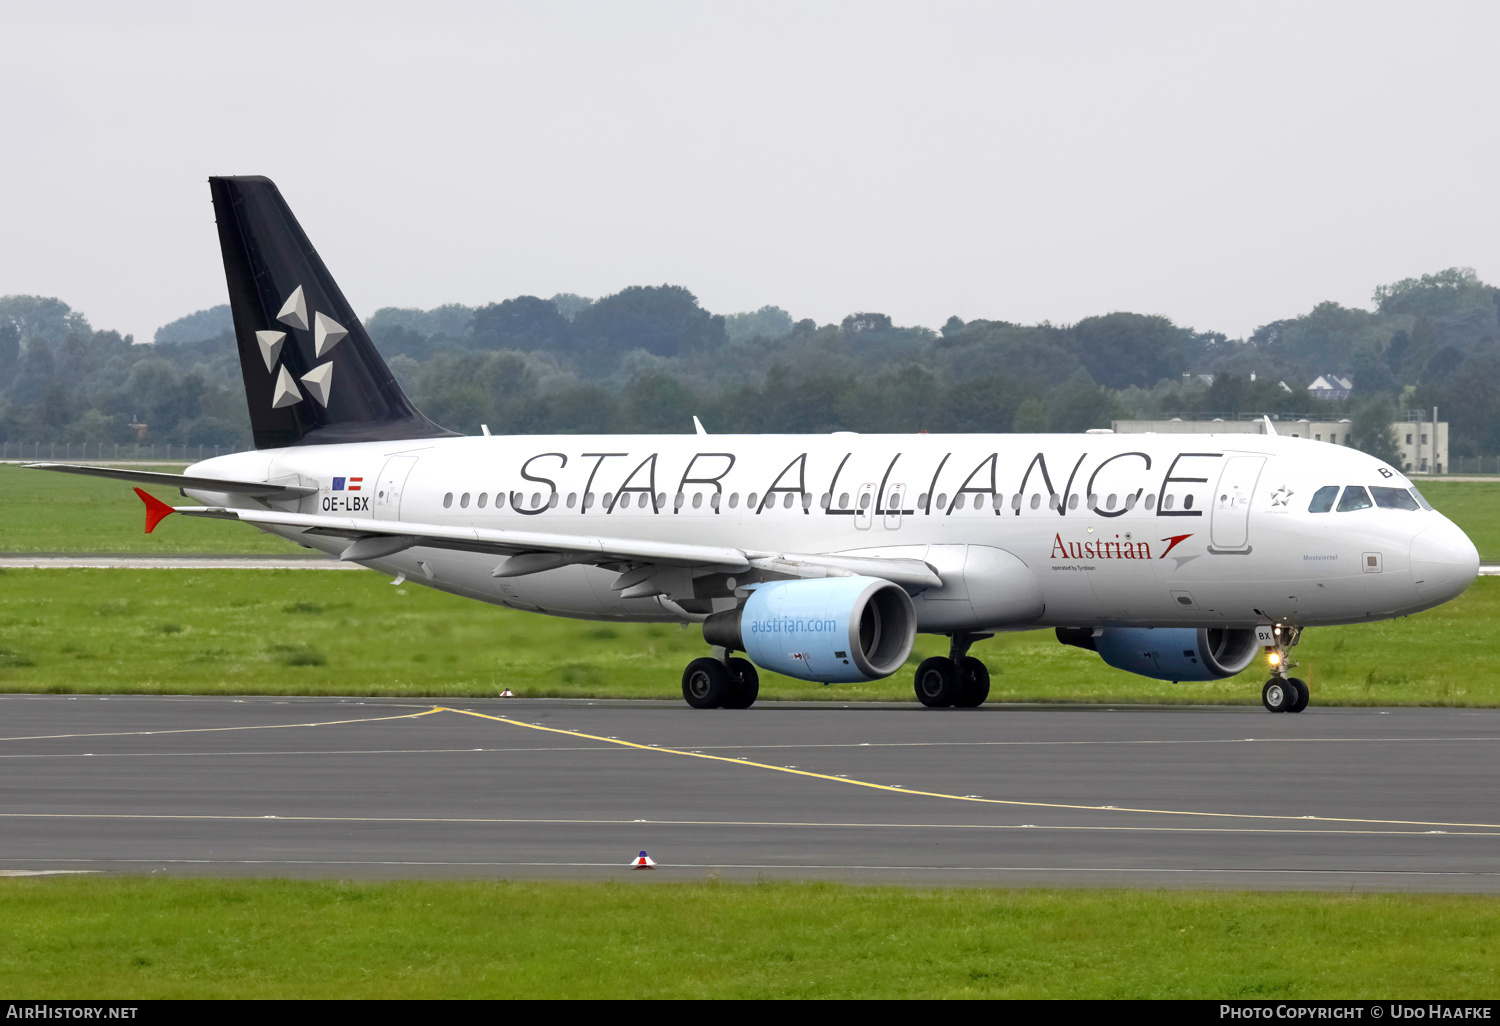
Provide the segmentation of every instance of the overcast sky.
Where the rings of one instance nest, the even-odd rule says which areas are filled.
[[[471,3],[35,4],[5,2],[0,21],[0,292],[57,295],[103,326],[149,338],[160,323],[227,300],[205,177],[257,173],[274,178],[357,311],[573,292],[597,297],[633,284],[684,284],[716,313],[776,305],[824,324],[861,309],[936,328],[950,315],[1061,323],[1117,309],[1170,315],[1178,324],[1239,335],[1328,299],[1365,308],[1374,285],[1462,264],[1500,283],[1496,193],[1500,4],[932,3]]]

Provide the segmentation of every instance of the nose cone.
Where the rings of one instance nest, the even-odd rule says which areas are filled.
[[[1476,548],[1464,532],[1445,518],[1441,523],[1426,528],[1413,539],[1410,557],[1413,581],[1420,596],[1426,601],[1441,602],[1454,598],[1465,590],[1478,574],[1479,558]]]

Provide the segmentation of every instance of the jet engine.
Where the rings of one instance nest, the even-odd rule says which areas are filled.
[[[850,576],[775,582],[752,585],[748,600],[741,608],[711,615],[703,625],[704,640],[710,644],[745,653],[757,666],[801,679],[829,683],[860,682],[889,676],[904,664],[915,641],[916,617],[912,601],[904,589],[888,581],[864,576]]]
[[[1250,628],[1057,628],[1057,637],[1062,643],[1095,651],[1110,666],[1148,677],[1173,681],[1205,681],[1233,676],[1246,668],[1254,658],[1259,648],[1255,630]]]

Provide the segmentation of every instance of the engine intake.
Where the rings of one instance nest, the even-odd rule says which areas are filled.
[[[1083,628],[1056,628],[1057,637],[1062,643],[1095,651],[1110,666],[1148,677],[1176,682],[1214,680],[1232,676],[1242,671],[1251,663],[1260,647],[1253,628],[1106,628],[1098,630]]]
[[[915,639],[916,617],[912,601],[904,589],[886,580],[853,576],[777,582],[755,585],[743,607],[709,616],[703,627],[704,639],[710,644],[745,653],[758,666],[796,678],[827,683],[850,683],[888,677],[905,663]]]

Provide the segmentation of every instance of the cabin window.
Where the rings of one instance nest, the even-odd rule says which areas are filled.
[[[1110,510],[1114,509],[1117,503],[1117,496],[1114,492],[1108,495],[1106,502],[1106,508]]]
[[[548,508],[556,508],[560,501],[560,494],[554,491],[547,502]]]
[[[1049,509],[1056,510],[1060,508],[1061,504],[1060,497],[1054,493],[1049,496]]]
[[[804,510],[809,509],[812,503],[812,497],[811,493],[802,493],[801,497],[802,501],[802,506]]]
[[[594,505],[595,499],[594,493],[585,493],[583,500],[582,507],[585,511]]]
[[[737,492],[735,493],[731,493],[729,499],[729,508],[735,508],[738,506],[739,496]]]
[[[1068,500],[1068,510],[1076,510],[1079,502],[1079,497],[1077,493],[1073,493]]]
[[[452,506],[453,498],[453,493],[446,493],[443,500],[443,508],[449,508]]]
[[[612,493],[606,492],[601,495],[601,501],[606,510],[612,509]]]
[[[1019,511],[1022,504],[1022,495],[1019,493],[1012,497],[1011,503],[1010,503],[1012,510]]]
[[[510,494],[510,500],[512,507],[518,510],[522,508],[524,500],[524,496],[519,492],[514,492]]]
[[[577,497],[577,493],[569,493],[566,502],[567,508],[571,509],[575,508]]]
[[[1034,493],[1031,498],[1030,503],[1030,507],[1032,510],[1036,510],[1040,508],[1041,497],[1039,493]]]
[[[703,493],[699,492],[693,495],[691,503],[692,504],[692,508],[697,509],[701,508],[703,501]]]
[[[470,501],[470,493],[463,493],[459,502],[460,508],[467,508]]]
[[[542,502],[541,494],[538,492],[533,494],[531,500],[531,506],[534,508],[538,508],[541,506]]]
[[[1146,510],[1150,511],[1154,508],[1155,500],[1155,494],[1151,493],[1146,496],[1145,505]]]
[[[918,499],[918,509],[925,512],[929,512],[929,503],[930,495],[927,493],[922,493]]]
[[[1086,504],[1087,508],[1091,510],[1097,509],[1099,500],[1097,494],[1091,492],[1087,497]]]
[[[953,504],[953,509],[958,510],[964,509],[966,504],[966,494],[961,492],[954,497]]]
[[[973,505],[976,510],[984,508],[985,504],[985,495],[981,493],[979,494],[975,494],[973,500]]]
[[[716,491],[710,498],[710,507],[716,511],[720,508],[721,502],[721,494]]]
[[[1371,486],[1370,491],[1377,507],[1382,508],[1415,511],[1420,508],[1416,501],[1409,492],[1404,489],[1391,487]]]
[[[1138,497],[1138,493],[1129,495],[1125,499],[1125,508],[1128,510],[1133,510],[1137,502]]]
[[[1370,508],[1374,505],[1364,487],[1360,486],[1347,486],[1337,506],[1337,512],[1347,512]]]
[[[1194,502],[1194,495],[1189,494],[1184,497],[1183,504],[1184,510],[1191,510]]]
[[[783,508],[790,509],[795,501],[795,497],[793,493],[785,493],[783,504]]]
[[[871,495],[867,492],[860,495],[859,502],[859,508],[862,510],[869,508],[871,500]]]
[[[820,500],[820,505],[822,509],[826,510],[830,508],[832,500],[831,493],[823,493]]]
[[[937,507],[940,511],[947,507],[947,498],[946,493],[940,493],[936,501]]]
[[[656,509],[665,508],[666,504],[666,493],[657,493]]]
[[[1162,509],[1169,510],[1173,509],[1175,502],[1175,496],[1168,494],[1162,498]]]
[[[746,502],[746,508],[758,508],[757,501],[757,493],[751,492],[748,496]]]
[[[503,508],[505,504],[505,492],[497,492],[495,496],[494,503],[496,510]]]
[[[849,502],[849,493],[842,493],[839,497],[838,503],[839,509],[844,509],[848,508]]]
[[[477,507],[481,509],[485,508],[487,503],[488,497],[487,493],[479,493],[476,503]]]

